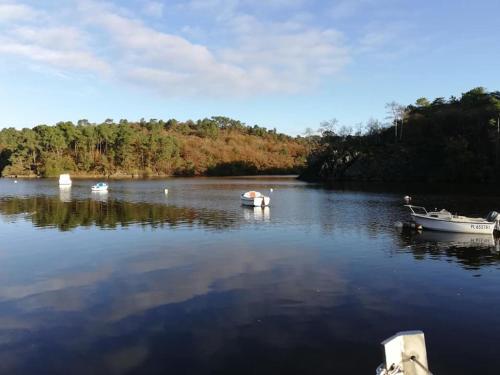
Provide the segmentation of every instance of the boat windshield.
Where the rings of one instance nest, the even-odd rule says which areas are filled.
[[[414,215],[415,214],[422,215],[426,215],[428,214],[427,210],[423,207],[410,205],[405,205],[405,207],[408,207]]]

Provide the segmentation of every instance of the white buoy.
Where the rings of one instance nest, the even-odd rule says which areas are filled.
[[[59,186],[62,187],[69,187],[72,185],[72,181],[70,177],[70,174],[61,174],[59,177]]]
[[[15,181],[13,182],[17,184],[19,182],[17,180],[13,180]]]
[[[403,198],[405,203],[408,204],[410,203],[412,198],[409,196],[407,195]]]
[[[270,190],[271,194],[273,192],[273,188],[270,188],[269,192]]]
[[[164,189],[164,194],[167,195],[168,195],[168,189]]]

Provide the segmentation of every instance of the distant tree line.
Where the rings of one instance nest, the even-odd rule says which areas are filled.
[[[447,100],[441,97],[431,101],[425,98],[419,98],[414,105],[402,106],[394,102],[387,105],[390,122],[386,127],[376,120],[371,121],[364,132],[338,131],[335,127],[323,128],[321,136],[316,137],[316,145],[308,156],[307,165],[301,176],[304,180],[327,181],[402,181],[486,183],[500,181],[500,92],[488,92],[481,86],[462,94],[460,98],[451,97]]]
[[[295,138],[258,126],[248,126],[239,121],[225,117],[213,117],[195,121],[180,122],[174,119],[166,121],[153,119],[134,122],[121,120],[116,124],[111,118],[97,125],[86,120],[80,120],[75,124],[71,122],[59,122],[55,126],[41,125],[20,130],[13,128],[5,128],[0,131],[0,173],[4,176],[30,176],[51,177],[67,171],[80,176],[96,175],[109,176],[145,176],[268,173],[296,173],[304,165],[307,151],[306,142],[302,137]]]

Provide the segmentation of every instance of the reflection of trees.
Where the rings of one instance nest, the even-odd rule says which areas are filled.
[[[405,231],[397,238],[402,252],[410,250],[416,260],[437,259],[454,260],[466,269],[478,269],[482,266],[500,264],[500,254],[497,249],[498,249],[500,239],[491,236],[447,233],[425,231],[421,233],[416,233],[412,231]]]
[[[118,226],[125,227],[132,224],[137,224],[158,227],[169,226],[173,227],[181,225],[210,227],[215,229],[230,227],[236,225],[236,219],[225,211],[202,209],[186,208],[169,205],[146,203],[136,203],[110,199],[105,201],[87,199],[64,202],[55,197],[39,196],[38,197],[16,198],[8,198],[0,200],[0,214],[13,217],[19,215],[27,216],[37,227],[55,227],[63,231],[71,230],[80,226],[89,227],[94,225],[101,228],[114,228]]]

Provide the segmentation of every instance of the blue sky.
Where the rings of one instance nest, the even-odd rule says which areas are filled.
[[[500,90],[500,2],[496,0],[449,0],[412,2],[399,0],[268,0],[106,1],[68,0],[22,1],[0,0],[0,126],[30,127],[38,124],[85,118],[97,123],[105,119],[176,118],[182,120],[224,115],[291,134],[301,134],[307,126],[316,129],[321,121],[337,118],[342,125],[355,126],[372,118],[385,119],[385,103],[395,100],[403,104],[413,103],[418,97],[458,96],[472,87],[483,86],[490,90]]]

